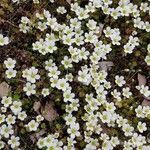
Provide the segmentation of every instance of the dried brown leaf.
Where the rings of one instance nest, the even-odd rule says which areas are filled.
[[[105,24],[99,23],[99,32],[100,36],[101,36],[103,29],[104,25]]]
[[[30,138],[34,144],[37,140],[39,140],[40,137],[44,134],[45,134],[45,130],[43,129],[41,130],[39,131],[41,132],[33,133],[34,134],[30,135]]]
[[[51,103],[53,102],[47,102],[46,105],[41,107],[41,113],[43,116],[47,121],[51,121],[55,120],[58,115],[58,114],[54,108],[53,104]]]
[[[101,70],[105,70],[106,71],[111,69],[114,64],[112,63],[114,62],[108,61],[101,61],[103,62],[99,62],[100,71]]]
[[[72,0],[66,0],[68,3],[69,4],[71,5]]]
[[[38,101],[39,102],[34,102],[33,107],[34,111],[38,113],[39,114],[41,112],[39,112],[41,105],[42,104]]]
[[[144,99],[142,103],[142,106],[150,106],[150,101],[146,99]]]
[[[138,74],[138,78],[139,86],[144,85],[146,84],[146,80],[145,76],[140,74],[139,72]]]
[[[0,97],[7,96],[8,96],[8,94],[11,90],[10,86],[5,82],[2,82],[0,85]]]

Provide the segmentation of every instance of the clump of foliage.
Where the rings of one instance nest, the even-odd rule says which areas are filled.
[[[127,0],[66,0],[2,0],[0,7],[0,27],[1,31],[0,36],[0,72],[1,76],[0,81],[5,82],[11,87],[11,91],[8,93],[1,91],[0,112],[0,149],[18,149],[70,150],[110,150],[114,149],[123,150],[130,150],[135,149],[142,150],[146,150],[150,149],[150,137],[149,133],[150,115],[150,92],[149,88],[150,54],[150,46],[149,39],[150,25],[149,21],[150,7],[149,1],[145,2],[134,0],[133,1]],[[2,90],[2,83],[0,85]]]

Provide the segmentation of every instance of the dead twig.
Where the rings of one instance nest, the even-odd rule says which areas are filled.
[[[5,20],[1,18],[0,19],[0,23],[3,22],[1,23],[6,23],[18,29],[19,29],[19,27],[7,20]]]

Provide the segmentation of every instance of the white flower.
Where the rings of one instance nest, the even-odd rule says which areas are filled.
[[[111,143],[113,147],[115,147],[120,144],[120,142],[118,138],[119,137],[111,137]]]
[[[114,112],[116,108],[113,102],[109,103],[106,103],[106,110],[112,112]]]
[[[136,133],[134,133],[130,141],[131,141],[133,147],[139,147],[144,145],[145,143],[146,145],[146,140],[145,136],[139,135]],[[142,150],[143,150],[143,149],[142,148]]]
[[[110,14],[114,19],[118,19],[118,18],[120,15],[119,7],[115,9],[113,7],[111,10],[111,14]]]
[[[111,87],[111,83],[106,81],[104,82],[104,86],[106,89],[110,89]]]
[[[36,4],[39,4],[39,0],[34,0],[32,1]]]
[[[34,94],[36,93],[35,87],[36,89],[36,85],[34,84],[30,84],[32,83],[27,82],[25,87],[23,89],[26,93],[27,96],[31,96],[29,95]]]
[[[39,138],[38,142],[37,143],[38,148],[41,149],[45,146],[45,139]]]
[[[120,76],[116,75],[115,78],[115,83],[120,87],[121,87],[126,83],[123,76]]]
[[[82,71],[80,70],[79,69],[78,76],[79,74],[78,79],[79,81],[87,85],[89,85],[92,79],[90,74],[87,69],[83,70]]]
[[[44,22],[39,21],[38,24],[38,29],[41,31],[45,31],[43,30],[47,29],[47,24]],[[44,50],[44,49],[43,48],[43,50]],[[43,53],[43,55],[44,55],[44,54]]]
[[[6,113],[7,109],[6,107],[1,107],[1,111],[4,113]]]
[[[109,15],[111,14],[111,10],[106,4],[103,8],[102,6],[103,13]]]
[[[21,19],[21,23],[26,24],[30,24],[30,20],[25,16],[22,16]]]
[[[21,1],[19,0],[12,0],[12,2],[17,3],[15,2],[19,3]]]
[[[16,62],[17,61],[11,58],[8,58],[8,59],[4,61],[4,63],[7,69],[13,69],[15,66]]]
[[[132,143],[128,141],[127,143],[125,140],[123,147],[124,145],[124,149],[122,150],[133,150],[132,145]]]
[[[56,1],[54,0],[48,0],[52,3],[54,3]]]
[[[69,114],[64,118],[66,121],[66,125],[68,125],[73,126],[71,125],[75,124],[76,118],[71,115],[73,114]]]
[[[103,123],[110,123],[112,115],[111,114],[109,111],[103,111],[101,115],[100,114],[100,119],[101,119]]]
[[[111,95],[113,95],[113,97],[117,99],[119,101],[121,101],[121,94],[122,93],[118,92],[115,88],[114,91],[111,92]]]
[[[96,41],[97,41],[97,36],[95,35],[94,34],[91,30],[89,33],[85,33],[85,40],[84,41],[88,43],[88,42],[93,43]]]
[[[79,57],[82,61],[82,59],[87,60],[90,53],[88,52],[90,51],[86,51],[86,50],[83,46],[79,52]]]
[[[4,106],[5,107],[9,107],[10,105],[11,103],[12,105],[12,98],[10,97],[4,96],[3,98],[2,96],[2,101],[1,102]]]
[[[8,140],[8,143],[11,147],[13,149],[19,146],[20,144],[19,140],[21,139],[19,137],[11,136],[10,140]]]
[[[11,107],[10,108],[15,115],[16,115],[21,112],[22,108],[21,105],[22,107],[22,103],[19,101],[13,101],[13,103]]]
[[[113,147],[110,141],[104,140],[104,142],[102,144],[102,149],[105,150],[113,150]]]
[[[144,2],[146,3],[141,3],[140,10],[142,10],[143,12],[147,12],[145,11],[149,10],[149,8],[148,3]]]
[[[140,85],[142,86],[137,86],[137,90],[139,88],[141,95],[142,93],[145,97],[149,97],[150,95],[150,91],[148,86]]]
[[[79,46],[84,44],[84,36],[78,35],[79,34],[75,35],[75,38],[74,38],[76,45],[78,45]]]
[[[0,149],[3,149],[5,145],[5,143],[4,142],[0,140]]]
[[[43,121],[44,119],[44,117],[40,115],[39,114],[36,118],[36,121],[39,122]]]
[[[92,139],[91,137],[90,141],[91,142],[87,144],[84,150],[96,150],[97,146],[99,146],[99,144],[98,139]]]
[[[140,105],[135,109],[136,115],[137,117],[144,118],[145,117],[142,106]]]
[[[60,71],[59,71],[57,66],[55,66],[50,68],[49,67],[49,71],[48,76],[54,78],[58,78],[59,74],[60,76]]]
[[[0,36],[0,46],[3,46],[8,44],[9,42],[9,41],[8,37],[4,37],[1,33]]]
[[[122,89],[123,91],[123,96],[127,98],[128,98],[133,94],[129,91],[131,90],[127,87]]]
[[[69,85],[67,81],[65,80],[67,79],[61,78],[63,79],[59,79],[57,84],[57,88],[60,90],[65,91],[69,88]]]
[[[15,124],[16,120],[16,117],[11,115],[12,114],[9,114],[6,119],[6,121],[8,125]]]
[[[68,56],[64,56],[64,60],[61,61],[62,65],[63,64],[66,69],[68,68],[72,68],[73,67],[72,62],[71,58],[70,60]]]
[[[144,114],[147,118],[149,116],[150,112],[150,106],[144,106],[143,109]]]
[[[100,83],[102,83],[106,82],[106,78],[108,73],[104,70],[103,70],[99,72],[98,75],[98,79]]]
[[[120,45],[121,35],[120,37],[120,32],[118,28],[110,29],[112,28],[108,27],[102,32],[104,32],[106,37],[110,37],[112,41],[112,44],[115,45]]]
[[[28,24],[21,24],[23,23],[19,24],[19,30],[24,33],[26,33],[30,30],[30,26],[26,25]]]
[[[148,53],[150,53],[150,44],[148,44],[147,49]]]
[[[40,75],[38,73],[38,69],[34,68],[36,67],[31,67],[30,69],[26,69],[23,71],[23,75],[22,76],[28,80],[26,81],[32,82],[30,83],[35,83],[37,79],[38,81],[40,79]]]
[[[22,112],[18,113],[18,120],[19,118],[22,122],[27,116],[27,115],[25,111],[20,111]]]
[[[60,7],[57,8],[57,12],[61,14],[63,14],[67,12],[65,8],[65,7],[60,6]]]
[[[75,94],[73,92],[72,94],[70,90],[66,90],[63,94],[64,100],[64,102],[68,102],[68,101],[72,102],[75,96]]]
[[[107,140],[109,140],[110,139],[108,135],[105,133],[101,133],[100,138],[102,141]]]
[[[72,82],[73,80],[73,76],[70,72],[69,74],[66,74],[65,79],[68,81]]]
[[[57,25],[57,19],[55,18],[47,18],[47,20],[46,24],[52,28],[53,30]]]
[[[125,46],[124,44],[124,52],[127,53],[131,54],[133,52],[134,46],[129,44],[128,42]]]
[[[93,12],[91,13],[95,12],[96,9],[94,8],[97,7],[97,8],[101,6],[101,4],[100,6],[101,1],[96,1],[98,0],[94,1],[96,0],[89,2],[87,6],[86,4],[85,7],[87,12]],[[97,6],[93,4],[94,2],[97,3],[95,2],[99,2]],[[92,2],[93,3],[91,3],[91,2]]]
[[[8,126],[4,124],[0,127],[0,134],[4,136],[6,138],[10,138],[8,137],[14,133],[14,132],[11,125],[8,125]]]
[[[87,24],[86,23],[87,27],[91,30],[94,30],[96,27],[97,22],[92,19],[93,20],[89,20]]]
[[[148,55],[145,57],[145,61],[149,67],[150,65],[150,55]]]
[[[5,71],[7,78],[10,78],[8,79],[16,77],[17,71],[12,69],[8,69],[7,71],[6,69],[6,73]]]
[[[47,60],[49,61],[45,61],[45,69],[49,71],[52,69],[50,68],[55,66],[55,62],[54,64],[52,59]]]
[[[3,114],[0,114],[0,124],[4,122],[5,121],[5,117],[7,117]]]
[[[76,10],[76,15],[77,15],[79,20],[81,20],[85,19],[89,17],[88,10],[82,9],[84,8],[80,8]]]
[[[30,131],[36,131],[38,129],[39,123],[34,120],[32,120],[25,126],[28,127]]]
[[[133,126],[132,128],[129,124],[124,124],[122,129],[124,132],[125,136],[132,136],[134,130]]]
[[[42,95],[45,97],[49,95],[50,93],[48,88],[43,88],[42,91]]]
[[[77,137],[80,136],[80,132],[78,131],[79,129],[79,124],[77,122],[75,125],[74,123],[71,127],[70,125],[70,128],[67,129],[67,131],[70,135],[73,140],[77,135]]]
[[[70,20],[70,24],[71,28],[74,28],[79,29],[81,26],[81,22],[77,19],[79,18],[71,18]]]
[[[138,122],[138,123],[137,127],[140,133],[144,133],[142,132],[147,130],[146,123]]]
[[[51,85],[51,87],[57,87],[58,81],[58,79],[56,78],[52,78],[50,79]]]
[[[128,123],[128,120],[127,119],[123,119],[123,117],[119,116],[117,120],[118,127],[121,127]]]

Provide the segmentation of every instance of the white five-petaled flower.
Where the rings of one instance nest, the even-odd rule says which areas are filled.
[[[8,59],[4,61],[4,63],[7,69],[13,69],[15,66],[16,62],[17,61],[11,58],[8,58]]]
[[[123,92],[123,96],[127,98],[128,98],[133,94],[129,91],[131,90],[127,87],[122,89]]]
[[[65,7],[60,6],[60,7],[57,8],[57,12],[61,14],[63,14],[67,12],[65,8]]]
[[[32,120],[25,126],[28,127],[30,131],[36,131],[38,129],[39,123],[34,120]]]
[[[12,98],[10,97],[4,96],[2,99],[1,103],[5,106],[3,107],[8,107],[12,102]]]
[[[115,83],[120,87],[121,87],[126,83],[123,76],[120,76],[116,75],[115,78]]]
[[[7,69],[9,70],[5,70],[7,71],[5,72],[8,79],[10,79],[16,77],[17,71],[12,69]]]
[[[9,42],[9,41],[8,37],[4,37],[1,33],[0,36],[0,46],[3,46],[8,44]]]
[[[147,130],[146,123],[138,122],[138,123],[137,127],[140,133],[144,133],[142,132]]]
[[[23,89],[26,93],[27,96],[29,96],[36,93],[36,89],[35,91],[36,85],[34,84],[30,84],[32,83],[27,82],[25,87]]]
[[[11,147],[12,149],[17,148],[20,144],[19,140],[21,139],[19,137],[11,136],[10,141],[9,139],[8,143]]]

